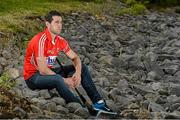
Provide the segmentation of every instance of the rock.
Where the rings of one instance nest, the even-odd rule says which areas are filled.
[[[52,97],[50,95],[48,91],[49,90],[40,90],[39,92],[39,96],[45,98],[43,99],[48,99]]]
[[[174,44],[175,47],[180,47],[180,41],[176,41]]]
[[[162,55],[158,55],[157,60],[158,61],[164,61],[166,59],[173,60],[177,60],[177,57],[173,55],[161,54]]]
[[[16,107],[13,109],[13,113],[14,112],[20,116],[20,118],[26,118],[27,117],[27,113],[21,108],[20,107]]]
[[[108,99],[108,92],[104,89],[98,86],[96,86],[98,92],[104,99]]]
[[[160,80],[161,78],[161,77],[157,72],[153,71],[149,72],[148,75],[147,80],[153,81],[156,80]]]
[[[133,101],[134,100],[127,98],[129,97],[117,96],[116,97],[115,101],[114,99],[115,102],[120,104],[120,105],[124,107],[128,105],[129,103]]]
[[[98,77],[99,85],[104,88],[105,87],[110,86],[110,84],[108,78],[104,77],[100,77],[99,79]]]
[[[60,96],[57,90],[55,89],[50,89],[52,90],[48,90],[48,92],[51,97],[52,98],[56,97],[60,97]]]
[[[60,113],[48,111],[49,110],[44,110],[44,112],[46,116],[50,116],[52,120],[53,118],[56,119],[61,119],[59,118],[63,119],[61,118],[67,118],[67,116]]]
[[[148,19],[151,21],[156,21],[157,20],[157,16],[154,14],[152,14],[148,16]]]
[[[3,68],[1,64],[0,67],[0,76],[3,72]]]
[[[168,103],[176,103],[180,102],[180,98],[175,95],[170,95],[167,97]]]
[[[164,72],[168,74],[174,75],[179,69],[179,66],[177,65],[171,65],[169,66],[164,68]]]
[[[56,106],[57,110],[57,112],[64,114],[68,114],[69,112],[70,111],[66,108],[61,106],[62,105],[57,105],[59,106]]]
[[[55,97],[50,100],[56,103],[56,105],[66,106],[64,105],[66,104],[64,99],[59,97]]]
[[[43,111],[38,107],[34,105],[31,105],[32,111],[33,113],[40,114],[42,115],[43,113]]]
[[[81,119],[83,118],[75,114],[71,113],[69,113],[67,117],[67,118],[72,119]]]
[[[117,84],[117,88],[122,89],[124,88],[125,89],[129,87],[129,85],[127,81],[128,80],[120,80]]]
[[[23,97],[23,95],[21,89],[15,88],[13,88],[12,92],[13,92],[17,95],[21,97]]]
[[[49,102],[45,104],[41,107],[44,108],[49,111],[54,112],[56,112],[57,111],[56,104],[55,102]]]
[[[157,94],[148,93],[144,96],[147,100],[151,101],[156,102],[160,96]]]
[[[7,66],[7,62],[5,58],[4,57],[0,57],[0,59],[1,63],[0,63],[3,67]]]
[[[152,118],[159,119],[164,118],[166,114],[166,112],[161,112],[163,111],[159,112],[153,112],[149,113],[152,114],[150,115],[154,117]]]
[[[29,113],[28,116],[29,119],[54,119],[52,117],[48,115],[44,115],[36,113]]]
[[[180,103],[174,103],[176,104],[172,104],[170,107],[170,111],[172,112],[176,110],[180,107]]]
[[[118,109],[118,107],[114,101],[110,100],[106,100],[106,103],[109,108],[116,112],[119,111],[120,112]]]
[[[99,58],[99,60],[102,64],[105,63],[103,64],[107,64],[111,65],[112,63],[112,58],[113,60],[112,56],[101,56],[103,57]]]
[[[84,61],[85,64],[89,64],[90,62],[89,58],[85,58]]]
[[[179,80],[180,76],[180,71],[177,71],[174,75],[174,77],[172,81],[174,83],[180,83],[180,78]]]
[[[20,76],[19,71],[19,70],[15,68],[11,68],[6,71],[6,72],[12,80],[13,79],[14,79]]]
[[[69,109],[69,112],[73,113],[78,109],[81,107],[83,107],[78,103],[72,102],[67,104],[67,108]]]
[[[154,92],[150,87],[139,85],[134,84],[131,86],[133,86],[135,91],[140,94],[143,95],[147,94],[148,93],[154,93]]]
[[[150,102],[148,108],[149,109],[153,112],[161,112],[166,110],[161,106],[161,105],[154,102]]]
[[[161,82],[154,82],[151,84],[150,82],[149,86],[155,91],[158,91],[164,87],[162,86]]]
[[[114,41],[114,45],[116,48],[120,48],[121,46],[120,42],[118,41]]]
[[[28,88],[28,87],[23,77],[18,77],[20,78],[16,79],[16,83],[15,87],[18,87],[16,88],[23,90],[21,89],[27,88]]]
[[[171,113],[167,113],[164,118],[165,119],[180,119],[180,113],[176,111],[176,112]]]
[[[75,114],[82,117],[82,118],[86,118],[85,119],[89,117],[89,113],[87,109],[80,107],[73,113]]]
[[[41,108],[42,109],[46,108],[43,106],[45,105],[49,102],[42,98],[36,98],[36,97],[30,100],[38,105],[37,106]]]
[[[109,93],[109,95],[108,95],[111,99],[115,100],[118,94],[120,94],[120,92],[118,88],[113,88]]]
[[[175,95],[179,97],[180,95],[180,84],[171,84],[170,94],[173,95]]]
[[[150,59],[150,61],[156,61],[157,59],[157,55],[155,53],[151,52],[147,52],[146,55],[146,57]]]
[[[6,59],[10,59],[12,55],[10,54],[12,53],[7,50],[3,50],[2,52],[2,56]]]
[[[27,88],[26,89],[22,89],[22,93],[24,97],[32,99],[38,97],[39,97],[39,93],[37,91],[33,91]]]

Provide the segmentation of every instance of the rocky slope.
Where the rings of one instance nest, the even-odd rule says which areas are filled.
[[[86,13],[73,13],[64,16],[64,22],[62,36],[68,40],[72,48],[77,51],[80,56],[82,61],[88,65],[95,83],[102,96],[106,99],[107,103],[113,110],[118,112],[118,118],[159,118],[163,119],[170,118],[180,118],[180,74],[180,40],[180,15],[173,13],[161,13],[153,12],[147,15],[131,16],[110,16],[96,17]],[[88,112],[76,103],[65,104],[64,100],[59,96],[55,90],[47,91],[48,90],[32,91],[25,84],[22,77],[21,77],[17,79],[16,78],[17,84],[11,91],[17,95],[32,102],[30,112],[22,107],[18,107],[21,110],[15,111],[21,118],[74,118],[72,119],[81,118],[91,118]],[[19,56],[16,52],[16,48],[8,48],[1,51],[0,58],[1,63],[0,66],[0,72],[6,69],[15,68],[14,71],[22,71],[23,61],[23,55]],[[86,97],[86,95],[80,86],[80,90]],[[107,116],[100,116],[100,118],[110,118]],[[66,64],[71,64],[68,62],[62,61]],[[14,77],[19,75],[10,75]]]

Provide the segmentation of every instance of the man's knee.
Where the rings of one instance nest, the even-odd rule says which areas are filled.
[[[56,75],[56,76],[54,80],[56,84],[60,84],[58,83],[63,84],[64,84],[64,80],[62,76],[57,74]]]

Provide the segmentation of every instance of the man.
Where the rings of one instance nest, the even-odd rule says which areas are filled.
[[[45,17],[45,23],[47,28],[42,32],[41,32],[34,36],[28,44],[28,46],[26,50],[25,60],[24,61],[24,78],[26,82],[28,87],[33,90],[38,89],[51,89],[56,88],[56,89],[61,97],[65,99],[66,103],[73,102],[80,102],[78,98],[73,94],[69,88],[73,89],[78,87],[81,83],[83,87],[92,101],[93,103],[93,108],[98,111],[102,110],[106,112],[113,112],[107,106],[102,98],[97,91],[97,90],[93,82],[88,70],[87,66],[81,63],[80,59],[76,53],[71,49],[67,41],[59,35],[61,31],[62,27],[62,18],[59,12],[55,11],[50,11]],[[64,52],[68,58],[72,60],[73,65],[68,66],[64,66],[63,69],[59,68],[57,69],[53,69],[53,66],[57,57],[59,52]],[[67,77],[69,73],[73,73],[72,77]]]

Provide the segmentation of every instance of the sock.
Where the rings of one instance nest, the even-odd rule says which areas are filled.
[[[96,103],[100,103],[98,104],[103,103],[104,103],[104,100],[100,100]]]

